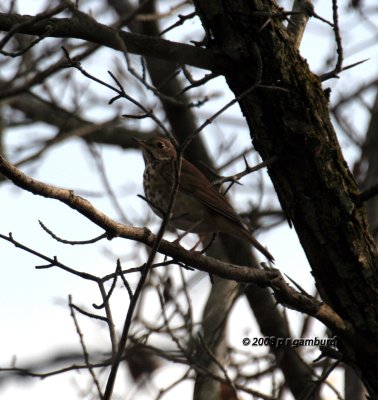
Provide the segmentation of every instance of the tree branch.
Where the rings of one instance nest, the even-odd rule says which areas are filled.
[[[62,38],[73,38],[80,39],[99,44],[119,51],[123,51],[125,45],[128,52],[145,56],[153,57],[173,62],[177,64],[185,64],[215,72],[219,72],[223,70],[227,64],[226,58],[215,54],[209,50],[181,43],[174,42],[159,38],[114,29],[97,22],[86,14],[77,12],[72,18],[51,18],[40,21],[31,22],[35,17],[25,15],[0,13],[0,31],[7,31],[15,30],[15,26],[20,25],[16,30],[19,33],[31,35]],[[123,42],[123,47],[119,42],[120,37]]]
[[[278,299],[291,307],[301,312],[309,313],[324,323],[333,331],[341,335],[351,335],[350,328],[329,306],[307,295],[298,292],[288,285],[278,270],[274,269],[267,269],[263,270],[245,266],[238,266],[209,257],[203,256],[200,252],[188,251],[177,244],[162,240],[158,251],[173,258],[181,261],[195,268],[223,278],[244,282],[252,282],[263,287],[270,286],[274,291]],[[137,241],[153,247],[157,238],[146,228],[137,228],[116,222],[98,210],[87,200],[75,195],[73,191],[57,187],[32,179],[0,156],[0,171],[16,185],[36,195],[58,200],[74,209],[107,232],[108,238],[119,237]]]

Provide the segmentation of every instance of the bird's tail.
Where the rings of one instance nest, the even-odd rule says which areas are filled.
[[[242,232],[246,239],[260,252],[272,263],[274,263],[274,258],[268,250],[258,241],[253,236],[247,229],[243,229]]]

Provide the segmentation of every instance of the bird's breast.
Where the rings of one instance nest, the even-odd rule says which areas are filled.
[[[195,196],[190,195],[179,189],[175,200],[175,204],[170,223],[171,226],[181,230],[190,230],[193,232],[202,232],[201,223],[207,216],[207,207],[205,207],[197,200]],[[169,184],[163,177],[161,173],[158,169],[146,168],[144,174],[144,191],[150,207],[159,218],[164,218],[169,206],[173,183]],[[193,225],[194,229],[192,230]]]

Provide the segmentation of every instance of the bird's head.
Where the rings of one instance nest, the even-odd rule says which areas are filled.
[[[138,145],[142,151],[145,163],[162,163],[176,159],[176,152],[175,148],[172,144],[167,138],[160,136],[145,140],[132,138]]]

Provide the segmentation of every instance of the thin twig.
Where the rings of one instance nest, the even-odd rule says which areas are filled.
[[[360,204],[369,200],[375,196],[377,196],[378,194],[378,183],[377,183],[361,193],[359,197]]]
[[[65,244],[76,245],[85,245],[95,243],[103,239],[107,238],[107,237],[106,233],[100,235],[92,239],[90,239],[83,241],[72,241],[63,239],[59,237],[55,234],[43,224],[41,220],[38,220],[39,223],[43,230],[48,233],[51,237],[57,241]]]
[[[106,172],[105,167],[102,156],[93,143],[87,143],[89,150],[92,155],[94,160],[100,177],[110,200],[113,205],[114,209],[116,210],[119,215],[122,222],[130,224],[130,222],[120,204],[110,183]]]
[[[112,355],[113,357],[116,351],[116,342],[117,344],[116,336],[115,327],[112,315],[112,312],[109,303],[104,285],[103,281],[99,281],[98,284],[99,289],[104,303],[104,307],[106,315],[106,321],[108,326],[110,338],[112,349]]]
[[[317,384],[312,386],[310,391],[308,392],[303,396],[301,396],[300,400],[310,400],[314,398],[315,393],[320,387],[323,383],[327,383],[326,380],[332,371],[340,364],[340,360],[338,360],[332,364],[327,370],[325,370],[316,382],[316,383]],[[328,383],[328,384],[333,390],[339,400],[343,400],[343,398],[340,394],[333,386]]]
[[[336,44],[337,59],[336,64],[333,70],[325,74],[321,75],[320,79],[323,81],[332,77],[338,77],[338,73],[339,73],[343,70],[343,66],[342,66],[344,58],[343,51],[342,41],[339,24],[338,7],[337,0],[332,0],[333,22],[333,27]]]
[[[237,183],[240,179],[249,174],[257,171],[265,167],[270,165],[276,161],[278,157],[274,156],[258,164],[253,167],[250,167],[244,155],[243,156],[245,163],[245,170],[236,174],[230,176],[222,177],[212,182],[212,185],[219,185],[224,183],[227,182]]]
[[[235,384],[231,379],[226,369],[213,353],[205,341],[202,335],[198,334],[199,338],[203,348],[209,356],[212,361],[216,364],[223,373],[226,381],[230,388],[233,390],[235,399],[238,400],[238,396]]]
[[[178,21],[177,21],[163,30],[164,31],[160,32],[159,36],[161,36],[179,26],[183,25],[186,21],[191,19],[195,17],[197,15],[196,12],[193,12],[186,15],[184,15],[178,14]]]
[[[76,310],[83,315],[84,315],[92,319],[94,319],[99,320],[104,322],[108,322],[106,317],[100,316],[102,315],[97,315],[84,310],[83,309],[76,305],[72,304],[72,307]]]
[[[183,152],[191,142],[195,136],[199,134],[203,130],[214,121],[217,117],[230,108],[230,107],[239,102],[255,90],[259,85],[261,81],[262,73],[262,63],[261,54],[259,49],[256,43],[253,43],[254,53],[255,51],[256,65],[257,65],[256,69],[257,71],[254,83],[247,89],[232,100],[215,113],[197,128],[192,134],[187,137],[180,147],[178,154]]]
[[[104,400],[110,400],[112,396],[114,386],[118,370],[123,353],[126,346],[128,336],[133,316],[136,306],[144,285],[146,281],[154,259],[156,255],[172,213],[175,203],[179,187],[182,157],[179,155],[175,163],[175,168],[174,181],[171,190],[170,199],[166,215],[163,219],[146,264],[142,269],[141,276],[139,280],[133,296],[130,301],[121,337],[119,342],[118,349],[114,358],[109,376],[106,385],[104,396]]]
[[[79,325],[74,311],[75,307],[73,303],[72,302],[72,297],[73,296],[69,295],[69,305],[72,319],[73,319],[80,342],[82,349],[85,362],[86,365],[95,385],[100,399],[103,400],[103,396],[98,380],[94,371],[89,361],[89,355],[84,341],[84,337]]]

